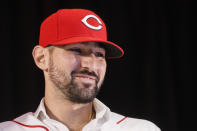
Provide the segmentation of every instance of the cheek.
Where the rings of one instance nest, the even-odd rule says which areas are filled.
[[[106,61],[100,61],[98,64],[98,72],[100,76],[100,79],[103,80],[106,72],[106,66],[107,68]]]
[[[72,55],[64,54],[65,55],[60,55],[56,57],[56,63],[57,61],[56,66],[57,66],[69,74],[74,70],[77,68],[79,62],[76,57]]]
[[[97,70],[99,77],[100,78],[98,84],[99,89],[100,88],[104,80],[107,66],[106,62],[105,61],[103,62],[99,62],[98,66],[96,67],[98,67]]]
[[[67,71],[68,69],[71,73],[72,71],[77,69],[79,65],[79,61],[76,57],[72,56],[71,56],[69,57],[68,57],[64,60],[65,62],[64,66]]]

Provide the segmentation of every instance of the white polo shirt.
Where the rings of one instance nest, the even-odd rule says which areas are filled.
[[[83,131],[160,131],[160,130],[156,125],[149,121],[145,120],[126,117],[116,113],[110,111],[110,109],[97,99],[95,99],[93,103],[95,110],[96,114],[96,118],[90,121],[82,130]],[[12,121],[8,121],[6,122],[0,123],[0,131],[69,131],[69,129],[63,124],[62,123],[52,119],[47,115],[44,104],[44,100],[42,99],[38,108],[35,113],[30,112],[23,115],[17,118]]]

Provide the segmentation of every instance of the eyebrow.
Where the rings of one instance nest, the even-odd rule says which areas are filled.
[[[101,43],[97,42],[95,45],[95,47],[101,48],[105,49],[105,47],[103,43]],[[67,44],[70,45],[74,45],[75,47],[76,44],[85,45],[87,44],[84,44],[88,42],[84,42],[82,43],[77,43],[73,44],[75,43],[71,44]],[[62,45],[63,47],[68,45]]]
[[[105,49],[104,43],[98,42],[97,41],[96,45],[101,48]]]
[[[63,48],[70,45],[74,45],[74,46],[69,47],[67,48],[77,47],[75,46],[76,44],[80,44],[84,45],[85,43],[89,43],[87,42],[84,42],[80,43],[76,43],[70,44],[56,45],[49,45],[46,47],[52,47],[50,46],[59,47],[61,48],[62,46]],[[104,49],[106,52],[106,49],[105,44],[100,42],[96,42],[95,47]]]

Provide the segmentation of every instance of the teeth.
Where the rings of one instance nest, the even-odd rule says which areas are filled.
[[[88,77],[84,77],[82,78],[91,79]]]
[[[79,77],[81,78],[90,79],[91,81],[91,78],[87,77]]]

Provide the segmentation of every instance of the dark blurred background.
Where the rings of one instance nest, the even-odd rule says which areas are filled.
[[[100,1],[52,0],[28,0],[6,1],[4,0],[0,2],[0,31],[1,41],[0,52],[1,62],[0,66],[1,70],[0,111],[0,122],[14,119],[16,117],[30,111],[35,111],[40,101],[44,94],[44,80],[42,72],[35,66],[31,53],[34,46],[37,45],[39,38],[39,30],[41,22],[48,16],[53,13],[62,8],[83,8],[92,10],[99,15],[105,21],[108,31],[108,39],[119,44],[125,51],[125,56],[121,59],[108,60],[108,70],[104,84],[98,98],[106,104],[113,111],[127,116],[150,120],[160,127],[164,131],[186,131],[193,130],[195,125],[194,112],[193,108],[194,102],[194,97],[192,88],[195,87],[193,81],[193,55],[192,48],[190,43],[193,43],[192,36],[192,10],[189,1],[161,0],[150,0],[106,1],[98,0]]]

